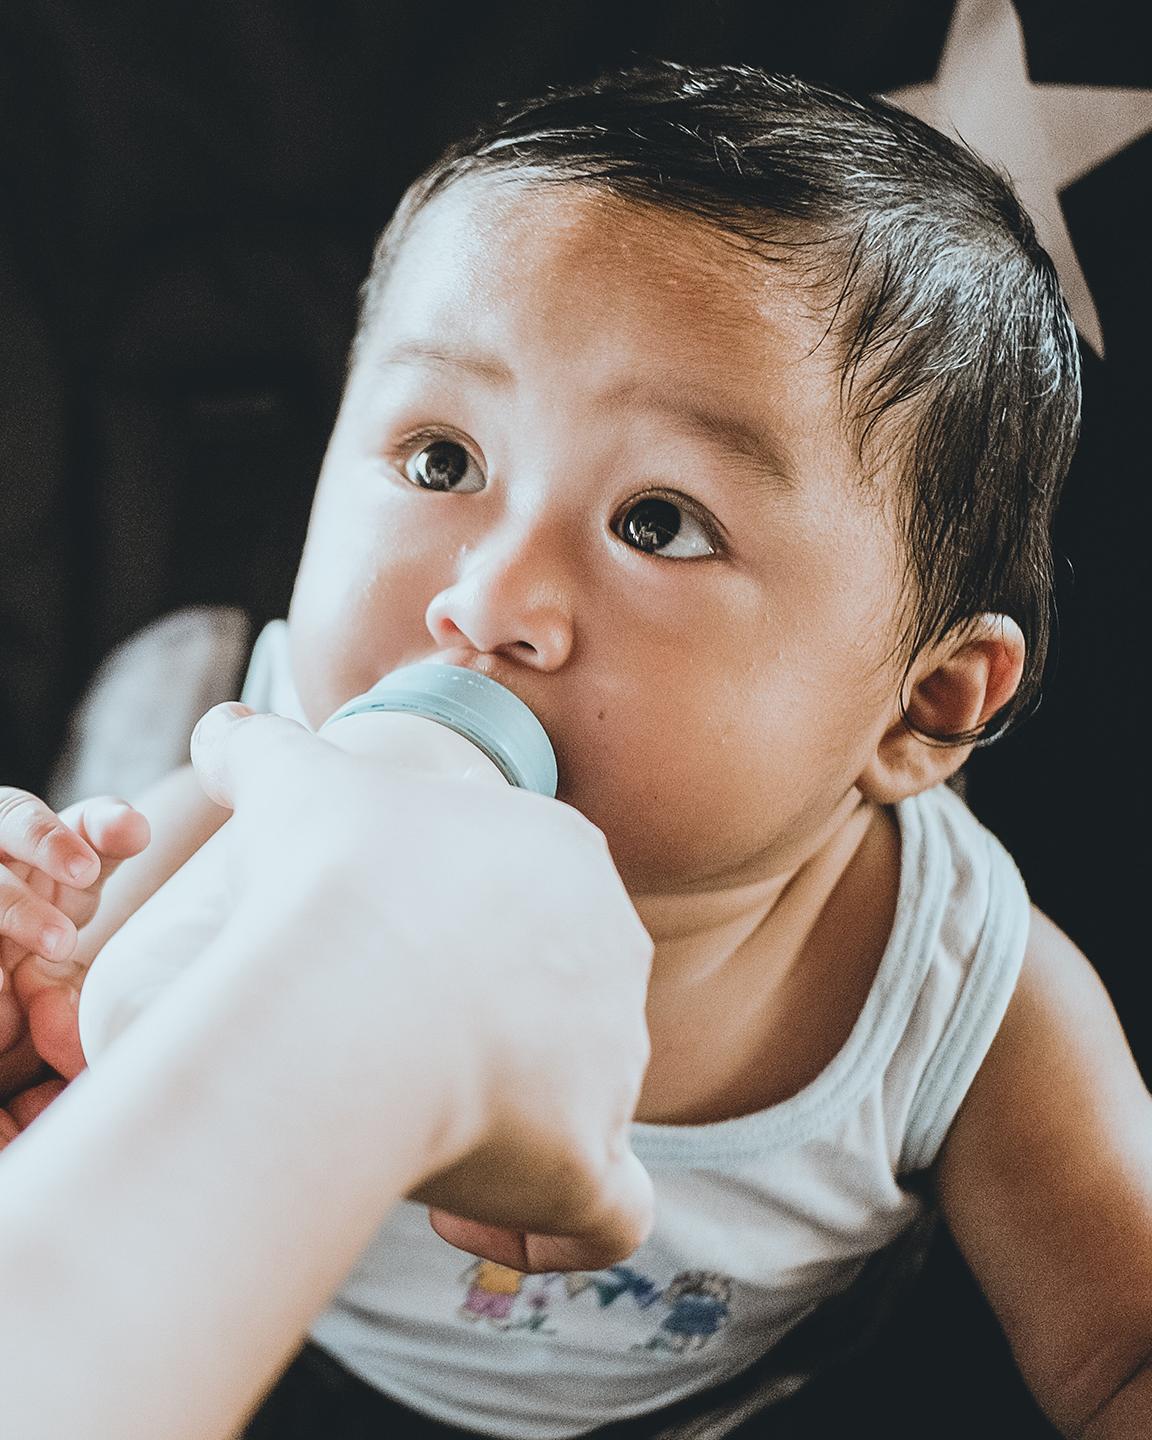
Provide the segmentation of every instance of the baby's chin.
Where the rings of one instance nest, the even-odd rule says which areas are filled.
[[[683,824],[675,824],[676,817],[665,815],[661,824],[654,824],[651,809],[637,797],[610,797],[576,783],[568,783],[562,769],[556,797],[578,811],[604,834],[614,864],[630,895],[669,893],[709,888],[709,875],[725,863],[697,826],[690,826],[687,815]]]

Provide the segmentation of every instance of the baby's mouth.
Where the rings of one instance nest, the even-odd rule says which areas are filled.
[[[500,668],[500,657],[487,653],[479,652],[469,647],[460,646],[435,651],[426,657],[427,663],[443,664],[475,671],[486,675],[490,678],[497,679],[496,670]]]
[[[525,704],[534,709],[532,699],[526,694],[518,676],[516,664],[499,655],[462,646],[448,649],[438,650],[422,658],[427,663],[448,665],[481,674],[501,684]]]
[[[445,665],[478,673],[496,682],[510,692],[530,710],[544,728],[555,754],[559,780],[558,795],[563,791],[565,783],[565,765],[557,738],[551,727],[549,717],[556,714],[555,704],[548,706],[540,705],[541,692],[546,693],[547,677],[539,677],[505,656],[491,652],[480,652],[466,645],[436,650],[411,663],[425,663]],[[545,681],[534,685],[525,684],[525,680]]]

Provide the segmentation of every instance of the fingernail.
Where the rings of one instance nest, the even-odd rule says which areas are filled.
[[[205,728],[220,723],[222,716],[226,716],[232,719],[243,718],[254,714],[251,708],[239,702],[223,702],[204,714],[197,722],[193,730],[190,741],[190,748],[194,749],[200,743]]]
[[[68,873],[72,879],[78,880],[92,871],[94,863],[91,859],[77,857],[68,863]]]
[[[57,958],[66,948],[70,939],[67,931],[54,927],[44,927],[41,933],[39,950],[43,958],[52,959]]]
[[[239,702],[222,702],[211,711],[201,718],[200,724],[214,714],[224,714],[232,718],[243,718],[254,713],[249,707]]]

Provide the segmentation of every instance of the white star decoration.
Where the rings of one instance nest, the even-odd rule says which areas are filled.
[[[1059,192],[1152,129],[1152,90],[1033,83],[1029,75],[1023,30],[1011,0],[957,0],[936,77],[931,84],[905,87],[885,98],[943,131],[958,135],[978,154],[1009,173],[1057,270],[1074,319],[1082,337],[1101,358],[1105,347],[1095,303],[1079,264],[1058,197]]]

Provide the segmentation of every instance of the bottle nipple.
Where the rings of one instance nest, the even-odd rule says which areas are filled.
[[[320,732],[344,718],[376,712],[402,712],[426,717],[452,729],[476,745],[497,767],[511,785],[554,798],[558,780],[554,751],[544,728],[529,707],[507,688],[484,674],[436,662],[423,662],[388,673],[362,694],[351,699],[324,722]]]

